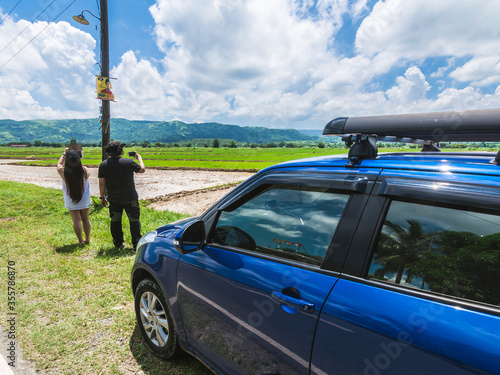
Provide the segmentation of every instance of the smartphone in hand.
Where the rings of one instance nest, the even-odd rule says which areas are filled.
[[[135,157],[136,156],[136,152],[135,151],[132,151],[128,152],[128,155],[131,157]]]

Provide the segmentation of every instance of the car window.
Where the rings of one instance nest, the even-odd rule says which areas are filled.
[[[494,305],[500,305],[500,229],[500,216],[496,215],[406,202],[393,201],[390,207],[377,242],[368,273],[369,278],[382,280],[406,286],[487,303]]]
[[[347,194],[340,194],[326,187],[317,188],[298,186],[271,185],[254,197],[231,211],[222,211],[213,231],[212,241],[221,245],[231,246],[320,266],[349,197]]]

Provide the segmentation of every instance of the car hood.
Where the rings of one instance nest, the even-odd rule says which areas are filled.
[[[156,229],[158,235],[164,236],[173,231],[181,228],[190,223],[195,221],[198,217],[199,216],[194,216],[192,217],[186,218],[167,224],[160,227]]]

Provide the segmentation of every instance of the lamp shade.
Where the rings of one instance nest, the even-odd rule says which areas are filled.
[[[82,12],[81,14],[77,16],[73,16],[73,19],[77,22],[84,25],[89,25],[89,22],[84,16]]]

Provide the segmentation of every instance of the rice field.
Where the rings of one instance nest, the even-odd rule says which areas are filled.
[[[244,148],[204,148],[182,147],[171,147],[169,148],[125,148],[125,156],[127,151],[137,151],[142,157],[147,167],[182,168],[195,168],[225,170],[258,170],[285,161],[310,157],[346,153],[347,149],[341,148]],[[22,148],[0,147],[0,158],[24,160],[20,162],[28,165],[38,165],[42,166],[55,165],[64,150],[63,148],[41,147],[30,147]],[[97,147],[83,148],[83,164],[88,165],[98,165],[101,161],[101,149]]]

